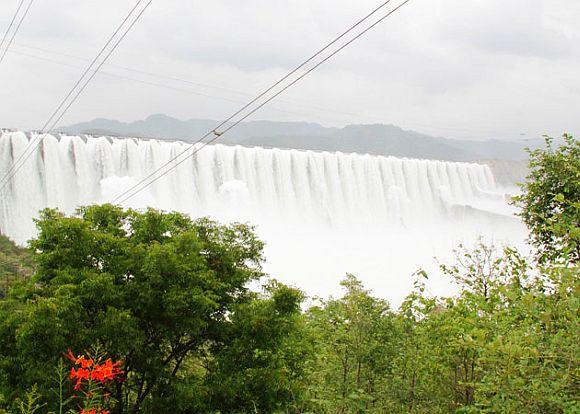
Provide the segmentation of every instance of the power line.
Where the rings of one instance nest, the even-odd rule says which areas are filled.
[[[7,45],[4,50],[4,51],[0,57],[0,64],[2,63],[6,54],[8,50],[12,44],[14,39],[20,28],[31,7],[35,0],[30,0],[28,5],[20,19]],[[20,10],[24,0],[22,0],[12,21],[9,26],[9,30],[12,26],[18,12]],[[3,44],[5,39],[3,37],[2,44]],[[5,37],[8,33],[8,30],[5,35]]]
[[[5,41],[21,9],[23,4],[24,4],[24,0],[20,0],[18,7],[11,20],[5,32],[1,41],[0,42],[0,51],[1,51]]]
[[[65,104],[67,99],[72,95],[79,84],[82,83],[84,77],[91,71],[94,64],[96,63],[103,53],[126,23],[144,0],[138,0],[134,6],[103,47],[75,85],[69,92],[65,98],[44,125],[42,131],[42,135],[32,150],[26,154],[26,149],[23,153],[24,158],[19,157],[20,163],[12,173],[8,172],[5,177],[5,181],[0,190],[0,191],[7,185],[11,178],[18,173],[26,161],[40,144],[48,132],[52,130],[78,98],[98,72],[102,66],[116,49],[151,4],[153,0],[149,0],[133,19],[132,21],[102,60],[97,66],[89,77],[84,82],[78,91],[74,95],[70,101],[57,117],[55,117]],[[53,120],[51,128],[46,129],[52,119]],[[29,141],[30,146],[33,140]],[[14,162],[12,166],[17,165]]]
[[[38,146],[47,133],[45,131],[52,119],[56,116],[66,103],[68,99],[72,96],[76,89],[82,82],[85,77],[90,71],[94,65],[102,55],[114,38],[125,24],[143,0],[138,0],[119,26],[116,29],[105,44],[100,50],[68,93],[60,102],[58,106],[40,129],[41,133],[39,136],[35,137],[29,141],[21,155],[13,162],[11,167],[0,182],[0,184],[3,184],[5,180],[9,180],[21,167],[21,166],[31,154],[28,154],[28,151],[36,142]],[[12,174],[15,169],[16,171]]]
[[[137,73],[156,78],[174,81],[210,89],[220,90],[231,93],[243,96],[254,96],[251,93],[215,85],[208,84],[181,78],[171,75],[138,69],[111,63],[107,63],[105,66],[118,68],[127,71]],[[109,76],[167,89],[201,96],[212,99],[218,99],[234,103],[243,103],[243,101],[226,98],[222,96],[211,95],[200,92],[178,88],[163,84],[145,81],[131,77],[127,77],[110,72],[100,71],[99,73]],[[295,101],[278,99],[277,102],[301,106],[307,109],[311,109],[338,115],[354,117],[362,119],[375,121],[383,117],[376,114],[367,115],[318,106],[314,106]],[[495,134],[494,129],[475,129],[457,126],[445,125],[427,124],[412,122],[412,124],[404,126],[399,124],[402,128],[420,128],[441,129],[458,133],[491,134]],[[25,48],[85,61],[89,61],[90,59],[26,44],[15,42],[14,45]],[[10,52],[70,67],[80,67],[44,57],[17,51],[12,48]],[[269,108],[292,114],[303,115],[297,112],[274,107]],[[345,121],[341,117],[340,121]]]
[[[220,86],[211,85],[177,77],[171,75],[161,74],[116,64],[108,63],[107,66],[114,67],[124,70],[149,76],[164,79],[211,89],[222,90],[231,93],[247,96],[253,96],[253,94]],[[70,54],[29,45],[19,43],[15,43],[20,47],[26,48],[71,58],[79,60],[83,60],[87,61],[88,59]]]
[[[246,92],[221,86],[207,84],[166,74],[162,74],[110,63],[106,66],[115,67],[124,70],[156,78],[168,80],[196,86],[203,88],[219,90],[238,95],[254,97],[253,93]],[[278,100],[278,102],[304,106],[310,109],[350,116],[354,116],[362,118],[369,118],[358,114],[352,113],[333,109],[308,105],[299,102],[287,100]],[[17,46],[71,58],[79,60],[88,60],[88,59],[66,53],[56,51],[20,43],[15,43]],[[35,58],[48,60],[57,63],[61,63],[56,61],[33,55],[29,55],[11,50],[12,53],[17,53]],[[108,72],[99,72],[122,78],[121,76]],[[200,93],[201,96],[205,96],[210,98],[219,98],[213,95],[203,95]],[[142,82],[134,78],[126,78],[138,82]],[[230,102],[245,103],[240,101],[229,100]],[[151,84],[155,86],[162,86],[158,84]],[[175,89],[181,91],[181,89]],[[227,99],[219,97],[221,99]]]
[[[283,88],[251,111],[224,130],[218,133],[217,128],[208,133],[197,142],[198,143],[204,139],[212,133],[214,133],[214,137],[197,148],[188,158],[194,156],[206,146],[212,143],[228,132],[264,106],[298,82],[303,78],[323,64],[345,48],[382,22],[410,1],[411,0],[405,0],[397,6],[340,47]],[[123,197],[119,203],[125,202],[164,176],[187,160],[187,157],[175,163],[160,175],[154,178],[143,187],[137,188],[149,178],[166,166],[174,162],[183,154],[196,145],[193,145],[168,161],[168,162],[147,177],[136,184],[114,199],[112,203],[116,203],[121,197]],[[361,22],[371,16],[376,12],[373,12]],[[346,32],[340,37],[342,37],[352,29],[350,29]],[[330,46],[327,46],[321,50],[326,50]],[[336,43],[335,39],[331,44]],[[353,28],[359,25],[357,23]],[[313,60],[309,58],[308,62]],[[224,122],[220,125],[226,124]]]
[[[253,94],[237,90],[181,78],[171,75],[142,70],[121,65],[107,63],[105,66],[118,68],[123,70],[161,79],[169,80],[210,89],[222,90],[231,93],[244,96],[253,96]],[[211,99],[217,99],[233,103],[244,103],[243,101],[228,98],[221,96],[212,95],[188,89],[179,88],[165,84],[147,81],[106,71],[99,71],[99,74],[175,91],[200,96]],[[319,111],[342,116],[354,117],[370,121],[375,121],[383,117],[376,114],[367,114],[367,115],[318,106],[314,106],[295,101],[278,99],[277,102],[300,106],[306,109]],[[469,133],[480,134],[484,133],[494,135],[495,131],[491,129],[475,129],[457,126],[428,124],[413,122],[409,125],[398,125],[404,129],[407,128],[417,129],[418,128],[441,129],[457,133]],[[89,59],[69,54],[25,44],[15,42],[14,45],[24,48],[84,61],[91,61]],[[9,52],[36,59],[43,60],[57,64],[70,67],[78,68],[79,66],[36,55],[15,50],[12,48]],[[281,112],[298,115],[304,115],[303,113],[270,106],[270,109]],[[343,121],[343,118],[334,118]]]
[[[115,198],[113,202],[122,197],[134,188],[142,184],[162,169],[206,138],[248,108],[283,82],[308,64],[353,30],[359,26],[387,5],[392,0],[386,0],[372,11],[352,25],[329,43],[324,46],[277,81],[225,120],[219,124],[212,130],[208,132],[172,159],[167,162],[145,177],[136,184]]]
[[[162,83],[148,81],[101,70],[99,74],[123,80],[126,80],[142,84],[170,90],[198,96],[210,99],[215,99],[237,104],[245,104],[245,101],[238,99],[232,99],[222,96],[212,95],[190,89],[186,89],[177,87]],[[72,68],[79,68],[80,66],[40,56],[11,49],[10,53],[45,61]],[[307,108],[338,114],[362,117],[361,115],[346,113],[329,109],[310,107]],[[303,116],[305,114],[300,112],[274,107],[269,108],[279,112],[290,114]],[[159,75],[157,77],[161,78],[172,79],[169,76]],[[190,83],[195,84],[194,82],[190,82],[183,80],[184,83]],[[245,93],[238,92],[239,94],[250,95]],[[287,101],[278,101],[281,102],[292,103]],[[149,73],[149,76],[153,76],[153,73]],[[118,65],[109,65],[113,67]]]

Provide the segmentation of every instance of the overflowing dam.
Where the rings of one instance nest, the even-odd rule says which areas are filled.
[[[44,207],[56,207],[69,214],[82,205],[111,202],[119,195],[167,163],[176,167],[122,205],[136,208],[151,207],[184,212],[195,217],[208,216],[225,222],[240,221],[256,225],[258,234],[266,241],[266,270],[275,277],[303,288],[313,294],[335,293],[338,280],[347,272],[356,274],[370,287],[396,302],[409,290],[411,272],[418,267],[429,268],[434,256],[446,257],[457,243],[472,243],[480,237],[495,242],[521,242],[523,229],[507,202],[504,190],[498,186],[490,169],[486,165],[351,154],[209,145],[177,165],[170,160],[189,147],[185,142],[85,136],[45,135],[38,146],[28,144],[36,135],[32,133],[5,131],[0,137],[0,177],[5,177],[27,147],[35,149],[23,168],[7,180],[0,191],[0,231],[21,244],[35,235],[34,219]],[[444,288],[442,282],[432,289]]]

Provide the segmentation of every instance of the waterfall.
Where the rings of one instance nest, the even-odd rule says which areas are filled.
[[[273,259],[293,252],[292,243],[305,244],[303,236],[308,235],[321,254],[336,244],[360,239],[372,249],[386,249],[404,239],[413,245],[422,245],[424,241],[412,239],[410,235],[421,235],[424,240],[432,232],[440,233],[446,240],[461,241],[466,234],[472,239],[478,234],[492,229],[494,238],[506,230],[506,226],[518,226],[489,168],[485,165],[354,154],[209,145],[127,202],[127,206],[138,207],[150,206],[166,210],[177,210],[196,216],[208,216],[225,221],[246,221],[257,225],[260,233],[273,250]],[[33,219],[44,207],[56,207],[69,214],[82,205],[108,202],[189,147],[186,143],[142,139],[56,135],[46,135],[19,173],[11,178],[0,194],[0,231],[21,244],[35,235]],[[0,177],[4,176],[36,134],[19,132],[3,132],[0,138]],[[450,236],[449,229],[459,230]],[[431,257],[434,249],[426,248]]]

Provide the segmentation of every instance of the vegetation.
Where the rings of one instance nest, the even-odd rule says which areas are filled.
[[[530,230],[530,241],[537,249],[538,259],[543,262],[550,262],[566,260],[577,264],[580,259],[580,141],[568,134],[563,134],[564,145],[554,147],[552,138],[546,137],[547,149],[530,151],[530,159],[529,166],[531,171],[526,182],[522,185],[523,193],[516,201],[521,207],[521,216]]]
[[[167,214],[151,210],[141,213],[107,205],[80,209],[79,217],[66,217],[53,209],[44,211],[38,223],[39,237],[30,243],[36,254],[36,271],[33,281],[14,288],[0,305],[0,362],[2,395],[10,402],[35,385],[45,398],[48,410],[59,403],[51,394],[52,380],[47,374],[47,367],[56,366],[65,349],[86,350],[97,344],[116,360],[122,360],[125,382],[116,383],[111,392],[116,402],[112,412],[176,412],[176,400],[185,405],[182,412],[190,412],[190,406],[200,407],[215,397],[205,382],[212,379],[203,375],[210,350],[215,353],[213,374],[219,378],[222,365],[216,362],[227,361],[228,336],[251,328],[237,313],[251,314],[250,303],[256,308],[271,306],[281,315],[268,321],[267,329],[284,331],[288,319],[299,313],[300,295],[285,287],[273,286],[264,299],[248,291],[245,285],[261,276],[260,267],[262,244],[245,225],[222,226],[205,219],[194,221],[177,213]],[[197,385],[209,390],[206,395],[192,394]],[[282,361],[271,368],[271,372],[288,367]],[[191,388],[183,387],[184,380],[190,381]],[[265,358],[258,363],[268,364]]]
[[[462,292],[455,298],[430,298],[425,295],[422,279],[425,275],[419,274],[415,291],[410,295],[397,313],[389,311],[385,303],[363,290],[359,282],[349,276],[344,283],[346,294],[342,299],[330,301],[309,311],[317,342],[316,355],[307,387],[314,413],[445,413],[455,412],[500,413],[567,413],[578,412],[579,361],[580,349],[578,342],[578,269],[543,270],[537,276],[520,255],[508,249],[496,258],[486,246],[479,246],[472,252],[458,251],[457,265],[444,267],[444,271],[459,282]]]
[[[9,286],[14,280],[30,277],[33,272],[33,259],[32,255],[28,250],[17,246],[5,236],[0,234],[0,298],[5,297]]]
[[[206,219],[194,220],[176,213],[126,211],[110,205],[82,208],[77,216],[67,217],[54,210],[46,210],[38,222],[39,238],[31,242],[36,269],[33,277],[12,282],[6,296],[0,302],[0,406],[11,412],[30,412],[197,413],[580,413],[579,285],[578,252],[578,142],[567,136],[564,147],[531,152],[531,174],[518,201],[538,255],[531,261],[512,249],[497,250],[485,245],[457,249],[455,262],[440,267],[459,287],[459,294],[446,298],[430,297],[424,287],[427,274],[417,271],[414,288],[398,310],[392,310],[387,302],[372,295],[354,276],[348,275],[342,283],[345,295],[320,301],[302,312],[303,293],[274,281],[265,281],[262,293],[251,292],[247,283],[261,280],[262,245],[249,227],[238,224],[223,226]],[[104,349],[111,359],[75,357],[66,349],[85,350]],[[63,373],[64,354],[75,363],[68,382]],[[70,396],[93,383],[99,390],[75,399]]]

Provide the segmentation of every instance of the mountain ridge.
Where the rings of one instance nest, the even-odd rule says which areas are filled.
[[[222,144],[308,150],[366,153],[374,155],[389,155],[403,157],[437,159],[447,161],[464,161],[471,162],[481,160],[521,161],[527,159],[526,147],[537,148],[544,142],[540,139],[524,141],[507,141],[495,140],[477,141],[459,140],[432,136],[386,124],[360,124],[348,125],[342,128],[326,127],[316,123],[301,122],[249,121],[238,124],[235,130],[219,138]],[[125,136],[194,142],[217,125],[218,121],[207,119],[197,119],[181,120],[162,114],[154,114],[142,120],[127,122],[101,118],[60,128],[57,131],[74,134]],[[232,123],[226,123],[223,128],[227,128]]]

